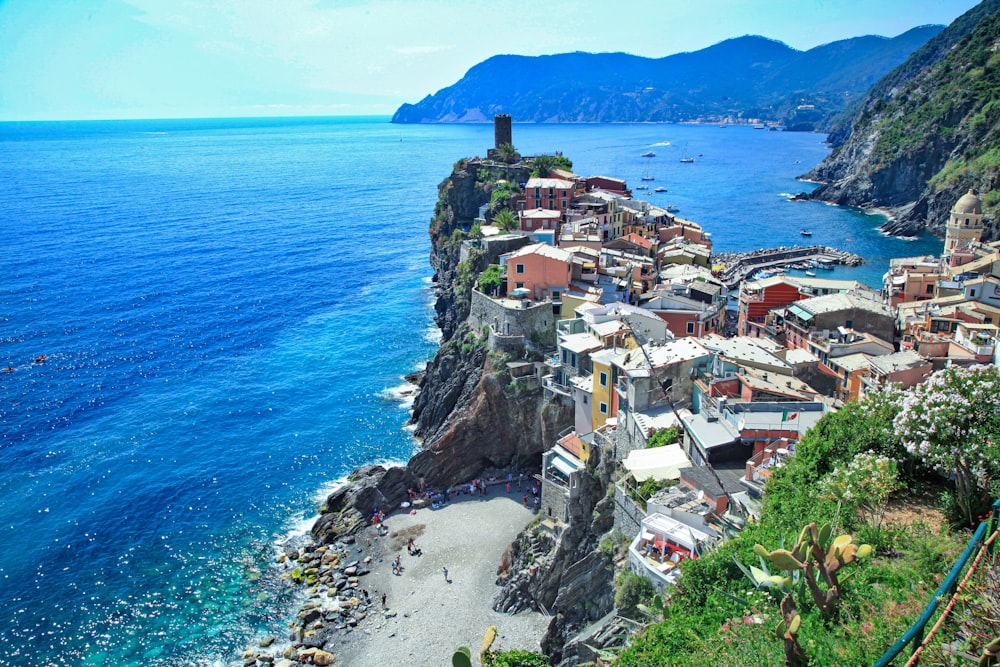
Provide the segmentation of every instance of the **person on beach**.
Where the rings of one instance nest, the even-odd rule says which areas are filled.
[[[381,598],[381,602],[383,609],[386,608],[386,593],[383,592]]]
[[[524,494],[523,499],[523,505],[526,507],[528,507],[528,495],[526,494]]]
[[[449,575],[447,567],[442,567],[442,570],[446,583],[451,583],[450,578],[449,580]]]

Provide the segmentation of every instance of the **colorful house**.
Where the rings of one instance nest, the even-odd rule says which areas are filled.
[[[541,243],[523,247],[517,251],[501,256],[501,263],[507,266],[507,294],[513,296],[523,295],[538,300],[551,299],[555,302],[559,301],[561,294],[566,291],[572,281],[571,255],[567,251]]]

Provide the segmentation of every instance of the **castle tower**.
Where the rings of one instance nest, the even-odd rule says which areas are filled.
[[[494,118],[494,133],[495,141],[494,148],[498,149],[505,144],[513,144],[512,139],[512,122],[510,114],[497,114]]]
[[[946,227],[944,254],[951,254],[957,249],[966,248],[980,241],[983,233],[983,224],[982,203],[980,199],[975,193],[974,189],[970,189],[968,193],[962,196],[956,203],[951,211]]]

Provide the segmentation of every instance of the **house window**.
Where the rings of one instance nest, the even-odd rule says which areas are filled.
[[[519,274],[523,274],[525,271],[524,265],[519,263],[515,265],[515,272]]]
[[[541,208],[542,204],[542,200],[540,198],[536,198],[535,201],[535,207],[537,208]]]
[[[522,282],[516,282],[515,285],[515,289],[520,289],[524,288],[524,283]]]
[[[600,386],[605,387],[607,386],[608,378],[608,374],[601,370],[599,378],[599,382]]]
[[[935,285],[931,284],[926,286],[926,294],[931,295],[929,294],[933,294],[934,286]]]
[[[971,289],[973,290],[970,290],[970,298],[975,298],[976,294],[976,290],[975,289]]]
[[[585,394],[583,394],[583,402],[585,405],[588,404],[588,396]]]
[[[853,328],[853,320],[846,320],[845,323],[845,327],[849,329]]]
[[[695,331],[695,324],[693,321],[689,321],[688,323],[687,321],[687,329],[686,329],[688,334],[693,334]]]
[[[608,407],[607,403],[603,402],[600,402],[599,406],[599,410],[601,414],[603,414],[607,415],[608,413]]]

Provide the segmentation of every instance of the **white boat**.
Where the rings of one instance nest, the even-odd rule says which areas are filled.
[[[663,186],[657,186],[659,187],[655,188],[655,192],[667,192],[667,188]]]
[[[812,236],[812,232],[808,230],[800,230],[800,235],[810,237],[808,236]]]
[[[692,157],[684,157],[680,158],[680,163],[692,163],[696,160]]]
[[[649,158],[655,157],[655,153],[653,151],[649,151],[640,155],[642,156],[640,157]]]
[[[638,190],[648,190],[650,186],[643,184],[636,186],[637,191]]]
[[[816,273],[812,271],[807,270],[806,272],[805,270],[805,275],[809,277],[816,277]]]
[[[667,205],[665,208],[666,211],[670,213],[674,213],[679,212],[680,209],[676,206],[672,205]]]

